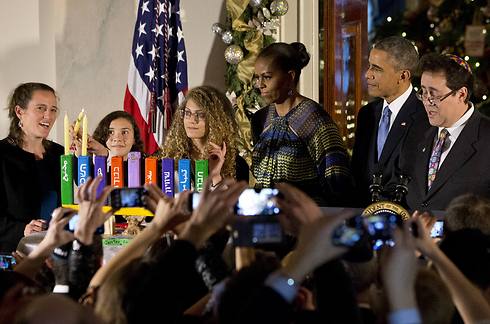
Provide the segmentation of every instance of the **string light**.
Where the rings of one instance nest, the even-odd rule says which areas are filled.
[[[476,61],[475,66],[477,69],[480,65],[480,63],[478,62],[477,63]]]
[[[429,36],[429,41],[433,42],[434,41],[434,37],[433,36]]]
[[[402,34],[402,37],[406,37],[406,32],[402,32],[401,36]]]
[[[468,61],[470,59],[469,56],[465,56],[464,59],[466,61]]]
[[[393,21],[392,20],[392,17],[390,16],[389,16],[385,19],[389,22]]]
[[[487,95],[483,95],[482,98],[484,100],[488,99],[487,98]]]

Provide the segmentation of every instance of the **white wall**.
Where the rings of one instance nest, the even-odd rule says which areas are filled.
[[[11,90],[21,82],[38,81],[56,86],[55,51],[55,37],[54,32],[56,28],[55,9],[54,0],[42,0],[43,6],[39,5],[40,0],[30,0],[18,1],[0,0],[0,29],[1,33],[0,50],[0,108],[0,135],[2,139],[8,132],[9,123],[7,111],[3,108],[7,108],[7,98]]]
[[[109,112],[116,109],[122,109],[136,10],[136,1],[100,0],[24,0],[20,1],[0,0],[0,107],[6,107],[8,94],[19,83],[30,81],[41,81],[53,86],[59,94],[61,108],[66,111],[73,120],[83,106],[88,112],[89,127],[92,131],[100,119]],[[181,9],[188,61],[189,87],[206,83],[224,90],[224,45],[210,30],[212,23],[219,21],[224,22],[226,14],[224,0],[181,0]],[[0,138],[7,136],[9,123],[6,110],[1,110],[0,115]],[[58,122],[49,137],[62,144],[62,123]]]

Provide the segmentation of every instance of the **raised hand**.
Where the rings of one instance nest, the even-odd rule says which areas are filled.
[[[234,208],[239,196],[247,186],[247,182],[237,182],[232,179],[227,179],[223,180],[223,185],[213,191],[209,190],[211,175],[207,180],[204,187],[198,207],[194,211],[190,219],[187,223],[180,237],[193,243],[196,247],[200,247],[209,237],[225,225],[231,219],[234,214]]]
[[[76,213],[76,211],[72,209],[59,207],[53,211],[51,220],[47,231],[45,236],[38,246],[38,249],[34,250],[33,253],[43,251],[49,253],[56,248],[70,242],[74,239],[74,234],[64,229],[70,220]]]
[[[423,254],[429,257],[433,257],[432,256],[438,248],[434,240],[430,236],[429,230],[425,224],[424,226],[424,222],[423,218],[425,213],[422,214],[416,211],[415,211],[411,218],[408,222],[410,223],[412,228],[416,228],[417,237],[414,240],[416,248]]]
[[[353,216],[351,212],[342,212],[335,215],[323,215],[308,223],[303,224],[299,233],[297,247],[282,270],[297,282],[301,282],[306,275],[321,265],[339,256],[347,251],[347,248],[333,245],[332,240],[333,232],[335,228],[348,218]]]
[[[412,218],[416,218],[420,220],[422,222],[421,223],[429,234],[436,221],[436,217],[433,216],[426,211],[422,213],[416,210],[412,215]]]
[[[403,229],[395,229],[394,237],[395,247],[386,247],[380,254],[381,271],[382,277],[392,311],[401,309],[416,308],[415,293],[415,284],[416,276],[418,271],[417,262],[415,254],[415,245],[413,236],[411,230],[411,222],[405,222]]]
[[[80,132],[75,133],[74,128],[74,124],[71,124],[69,128],[70,139],[71,147],[75,146],[75,152],[76,156],[80,156],[81,154],[82,143],[81,142],[81,137],[82,137]]]
[[[305,224],[313,222],[322,216],[322,212],[319,207],[310,197],[300,190],[291,185],[285,183],[281,183],[276,186],[280,191],[283,197],[277,199],[278,206],[282,209],[282,213],[279,218],[284,230],[290,234],[297,235],[301,227]]]
[[[40,232],[46,230],[47,226],[46,221],[42,219],[34,219],[36,220],[31,220],[25,227],[24,232],[24,236],[27,236],[33,233]]]
[[[75,237],[81,242],[86,245],[92,244],[93,235],[97,228],[103,224],[113,213],[112,209],[104,213],[102,209],[107,198],[112,189],[110,186],[106,186],[98,198],[96,191],[103,177],[99,176],[95,179],[89,178],[79,189],[77,193],[80,208],[79,211],[79,218],[78,225],[75,231]]]
[[[163,232],[174,229],[178,225],[190,219],[191,214],[187,207],[191,192],[187,191],[181,192],[178,197],[174,199],[168,197],[154,184],[144,185],[148,192],[148,194],[145,198],[146,207],[154,213],[154,218],[152,222],[156,225],[159,231]]]
[[[99,156],[107,156],[109,155],[109,151],[104,145],[100,143],[91,136],[89,136],[88,139],[87,147],[88,153],[90,153]]]

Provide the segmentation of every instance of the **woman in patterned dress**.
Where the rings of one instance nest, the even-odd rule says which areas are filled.
[[[301,71],[309,62],[310,57],[302,43],[273,43],[261,51],[255,63],[255,84],[267,105],[253,117],[252,125],[255,132],[254,137],[256,139],[253,151],[252,171],[256,181],[256,187],[272,187],[277,183],[284,182],[292,184],[305,192],[319,204],[325,206],[343,206],[347,204],[353,184],[346,150],[337,127],[328,114],[318,103],[298,93],[297,86]]]

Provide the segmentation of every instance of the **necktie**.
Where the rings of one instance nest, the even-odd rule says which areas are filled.
[[[383,111],[381,118],[381,119],[378,130],[377,145],[377,150],[378,160],[380,158],[384,144],[385,144],[387,136],[389,131],[390,123],[391,111],[388,106],[386,106]]]
[[[432,184],[436,178],[436,174],[438,170],[442,152],[443,150],[444,144],[449,133],[447,129],[443,129],[440,133],[437,141],[434,147],[429,161],[428,182],[428,189],[430,190]]]

